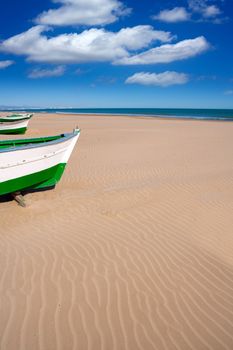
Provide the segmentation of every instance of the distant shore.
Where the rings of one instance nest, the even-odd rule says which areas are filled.
[[[186,119],[209,120],[214,120],[233,121],[233,109],[207,109],[173,108],[88,108],[84,109],[72,108],[53,108],[45,109],[27,109],[27,111],[37,113],[67,114],[84,115],[96,115],[100,116],[102,115],[129,116],[135,116],[171,119]]]

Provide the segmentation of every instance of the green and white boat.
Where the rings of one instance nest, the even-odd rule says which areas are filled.
[[[0,141],[0,195],[11,194],[27,190],[43,189],[55,186],[60,179],[64,171],[66,165],[80,134],[80,129],[76,129],[71,133],[63,134],[59,135],[39,138],[8,140]]]
[[[9,116],[0,116],[0,134],[23,134],[26,132],[29,121],[33,115],[34,114],[29,114],[25,113],[23,114],[13,114]]]

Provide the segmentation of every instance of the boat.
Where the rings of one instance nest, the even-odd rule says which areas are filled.
[[[22,114],[13,114],[9,116],[0,116],[0,134],[23,134],[26,132],[29,121],[32,118],[33,114],[24,113]]]
[[[58,183],[61,178],[69,158],[78,139],[80,134],[80,129],[76,129],[72,131],[74,132],[53,136],[34,138],[0,141],[0,195],[19,193],[27,191],[44,189],[53,187]]]

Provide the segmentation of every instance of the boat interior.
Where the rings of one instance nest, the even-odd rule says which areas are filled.
[[[65,137],[65,134],[60,134],[62,135],[51,136],[38,138],[22,139],[8,140],[0,141],[0,151],[3,149],[15,147],[21,147],[43,143],[47,143],[48,142],[57,140],[62,138]]]

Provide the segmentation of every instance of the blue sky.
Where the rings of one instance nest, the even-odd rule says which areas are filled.
[[[63,107],[128,107],[171,108],[175,107],[194,108],[233,108],[233,48],[232,41],[233,25],[232,21],[233,7],[232,0],[205,0],[163,1],[147,0],[141,1],[125,0],[42,0],[38,1],[28,0],[10,0],[0,2],[0,106]]]

